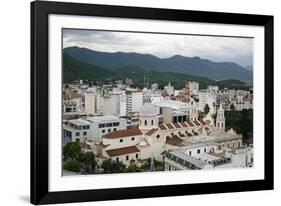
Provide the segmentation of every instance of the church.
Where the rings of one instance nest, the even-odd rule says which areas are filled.
[[[110,158],[115,161],[121,162],[127,166],[134,164],[140,166],[146,160],[153,158],[159,161],[164,161],[166,154],[170,151],[176,150],[193,144],[204,143],[212,143],[218,145],[218,147],[224,147],[235,150],[242,147],[242,136],[236,133],[231,129],[226,132],[225,129],[225,121],[224,110],[221,105],[217,112],[216,124],[210,114],[208,114],[201,120],[196,119],[180,122],[159,123],[159,110],[157,106],[147,102],[142,105],[139,114],[139,122],[138,127],[122,130],[115,131],[105,134],[99,142],[95,144],[95,149],[96,157],[99,163]]]

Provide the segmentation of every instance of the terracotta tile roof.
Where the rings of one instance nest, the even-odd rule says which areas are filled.
[[[112,139],[126,137],[135,136],[142,135],[142,133],[140,129],[138,128],[131,128],[133,129],[119,130],[108,133],[104,135],[103,134],[103,138]]]
[[[195,125],[191,122],[189,121],[187,122],[188,126],[190,126],[191,127]]]
[[[180,123],[182,127],[188,127],[187,123],[186,122],[182,122]]]
[[[181,137],[185,137],[185,135],[183,134],[178,135]]]
[[[201,124],[197,121],[196,120],[192,122],[197,126],[201,126]]]
[[[110,157],[123,155],[127,154],[136,153],[140,151],[136,146],[132,146],[128,147],[121,148],[109,150],[106,151],[107,153]]]
[[[208,154],[213,156],[222,158],[225,157],[225,152],[221,152],[219,153],[208,153]]]
[[[183,146],[182,142],[184,141],[180,139],[177,135],[173,135],[173,137],[172,138],[168,136],[166,139],[166,143],[174,146]]]
[[[169,129],[174,129],[174,128],[171,123],[167,123],[166,125],[168,128]]]
[[[167,129],[164,124],[160,124],[159,127],[161,130],[167,130]]]
[[[181,128],[180,124],[178,123],[174,123],[174,126],[177,128]]]
[[[145,134],[148,135],[149,135],[149,136],[156,132],[158,129],[159,128],[154,128],[150,130]]]
[[[207,124],[204,120],[200,120],[200,123],[203,125],[207,125]]]

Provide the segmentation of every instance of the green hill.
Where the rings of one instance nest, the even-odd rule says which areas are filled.
[[[63,55],[63,81],[66,82],[70,82],[76,80],[82,79],[83,80],[100,80],[102,79],[111,77],[116,75],[116,73],[105,68],[93,65],[80,62],[72,57],[65,53]]]

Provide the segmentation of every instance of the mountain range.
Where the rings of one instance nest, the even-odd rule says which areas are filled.
[[[156,56],[149,54],[132,53],[118,52],[113,53],[96,51],[85,48],[77,47],[69,47],[64,49],[64,53],[65,53],[82,63],[84,63],[98,67],[105,68],[111,71],[115,71],[123,67],[137,67],[147,71],[169,72],[186,74],[195,76],[206,77],[213,80],[220,80],[235,79],[243,81],[252,81],[252,72],[245,68],[235,63],[231,62],[215,62],[205,59],[198,57],[187,57],[179,55],[175,55],[169,58],[160,58]]]
[[[151,83],[158,83],[160,89],[165,87],[170,81],[177,90],[183,87],[186,80],[191,81],[195,81],[199,82],[201,88],[206,88],[207,85],[211,85],[215,84],[223,88],[227,87],[228,88],[246,89],[248,88],[245,82],[240,81],[231,79],[227,80],[217,81],[204,77],[190,75],[186,74],[171,72],[163,72],[151,70],[152,71],[147,71],[142,68],[138,66],[125,66],[114,69],[114,71],[109,69],[91,64],[81,62],[78,60],[63,52],[63,79],[64,83],[66,83],[81,79],[86,80],[101,82],[120,80],[124,81],[127,77],[133,80],[133,87],[137,87],[142,88],[146,86],[148,82]]]

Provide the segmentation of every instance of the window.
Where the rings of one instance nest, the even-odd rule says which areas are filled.
[[[136,159],[138,159],[138,154],[136,154]]]
[[[117,156],[116,161],[117,162],[119,162],[119,158]]]
[[[76,136],[80,136],[80,132],[76,132]]]
[[[189,153],[190,156],[192,154],[190,150]]]
[[[147,124],[147,120],[145,120],[145,127]]]
[[[159,133],[156,137],[158,140],[160,137]]]
[[[85,130],[83,133],[84,136],[88,134],[87,133]]]
[[[89,125],[85,125],[84,124],[83,129],[89,129]]]
[[[199,148],[197,151],[197,154],[201,154],[199,153],[201,152]]]
[[[119,126],[121,124],[119,122],[115,122],[114,124],[113,122],[113,126]]]
[[[103,128],[102,133],[105,133],[105,129],[104,130]]]
[[[204,147],[204,153],[208,152],[207,151],[206,147],[205,149]]]
[[[124,142],[123,141],[123,139],[120,139],[120,143]]]
[[[107,122],[106,127],[112,127],[112,123],[108,123]]]
[[[78,138],[77,137],[75,141],[78,142],[81,140]]]
[[[108,129],[108,132],[111,132],[111,129]]]
[[[112,130],[117,131],[117,129],[115,128]]]
[[[105,126],[105,124],[99,124],[99,128],[104,128]]]
[[[133,141],[136,139],[133,137],[130,139]]]
[[[126,159],[127,162],[129,160],[129,156],[127,154]]]
[[[154,123],[153,119],[152,121],[151,119],[151,125],[155,124]]]

